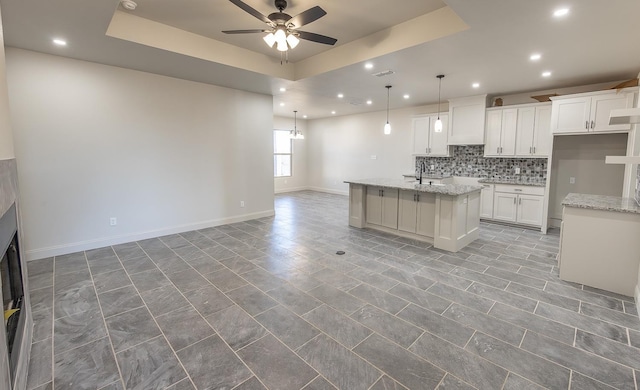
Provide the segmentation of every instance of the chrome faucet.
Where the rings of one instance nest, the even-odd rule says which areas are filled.
[[[415,176],[417,180],[418,178],[420,186],[422,183],[422,175],[426,170],[426,163],[427,162],[423,161],[418,165],[419,174]]]

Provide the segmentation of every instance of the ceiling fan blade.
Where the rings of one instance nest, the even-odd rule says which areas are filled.
[[[241,34],[256,33],[260,33],[269,32],[269,30],[259,29],[249,29],[247,30],[232,30],[222,31],[222,33],[229,34]]]
[[[260,20],[266,23],[270,24],[271,22],[272,21],[258,11],[253,8],[242,1],[240,0],[230,0],[230,2],[231,2],[248,13]]]
[[[314,33],[303,31],[296,30],[296,33],[299,34],[299,38],[319,43],[330,45],[334,45],[337,41],[337,39],[322,35]]]
[[[288,21],[287,24],[292,24],[294,28],[298,28],[315,21],[327,14],[320,6],[315,6],[295,16]]]

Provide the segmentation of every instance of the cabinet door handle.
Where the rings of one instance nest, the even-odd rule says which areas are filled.
[[[520,192],[523,190],[521,189],[516,189],[518,188],[514,189],[514,191]]]
[[[417,202],[421,201],[420,200],[420,196],[421,195],[417,194]]]
[[[516,198],[513,198],[513,201],[515,205],[516,203]]]
[[[533,150],[534,155],[536,152],[536,148],[534,145]]]
[[[415,203],[416,200],[416,195],[414,192],[414,194],[413,198]]]
[[[532,149],[534,148],[530,147],[530,154],[532,154]]]
[[[595,122],[593,121],[591,121],[591,129],[594,129],[595,125]]]
[[[522,205],[521,204],[521,200],[523,199],[519,198],[518,199],[518,204]]]
[[[589,127],[589,121],[586,121],[585,124],[585,129],[588,129]]]
[[[428,148],[425,148],[425,153],[428,153]]]
[[[381,195],[383,198],[384,194],[384,190],[381,190]]]

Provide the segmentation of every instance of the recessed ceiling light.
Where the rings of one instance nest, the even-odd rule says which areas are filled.
[[[535,53],[531,55],[530,58],[531,61],[537,61],[541,59],[541,54]]]
[[[366,69],[373,69],[374,65],[371,63],[367,63],[364,65]]]
[[[553,14],[554,17],[561,17],[565,16],[569,13],[569,9],[567,8],[562,8],[554,11]]]
[[[286,92],[286,88],[282,87],[278,90],[281,92]]]
[[[409,99],[410,97],[410,95],[408,94],[406,94],[404,95],[403,96],[404,99]]]
[[[64,40],[60,39],[53,39],[53,43],[59,46],[66,46],[67,44],[68,43]]]
[[[550,77],[552,73],[550,71],[546,71],[542,73],[542,77]]]
[[[285,104],[286,103],[282,102],[280,104],[281,107],[285,106]]]
[[[336,111],[331,111],[331,114],[335,115],[336,113]]]
[[[124,8],[128,10],[132,11],[136,9],[137,5],[138,4],[133,1],[129,0],[121,0],[121,3]]]
[[[371,105],[372,103],[372,101],[371,100],[367,100],[366,103],[367,105]]]
[[[341,93],[340,93],[336,96],[339,98],[343,98],[345,96]]]
[[[308,116],[307,115],[303,115],[303,117],[305,120]]]
[[[480,84],[478,83],[473,83],[472,86],[474,88],[479,88],[480,86]]]

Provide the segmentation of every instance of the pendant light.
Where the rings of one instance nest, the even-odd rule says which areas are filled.
[[[440,115],[440,108],[441,90],[441,86],[442,78],[446,77],[444,76],[446,75],[438,75],[436,76],[439,80],[439,84],[438,103],[438,116],[436,121],[434,127],[435,132],[439,133],[443,131],[443,125],[439,115]]]
[[[387,135],[391,134],[391,127],[389,121],[389,107],[390,93],[390,89],[393,87],[390,85],[388,85],[384,88],[387,88],[387,114],[387,119],[386,123],[384,127],[384,134]]]
[[[290,138],[295,140],[296,139],[301,139],[299,140],[305,139],[304,135],[299,131],[297,129],[297,110],[294,110],[294,131],[293,129],[290,133]]]

